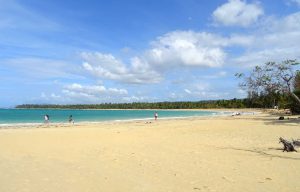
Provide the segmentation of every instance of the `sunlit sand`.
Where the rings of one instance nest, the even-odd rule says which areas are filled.
[[[230,192],[251,191],[300,191],[300,152],[281,152],[282,145],[278,143],[278,137],[300,139],[300,122],[297,118],[281,121],[277,120],[278,116],[272,116],[263,113],[237,116],[181,119],[149,121],[111,122],[92,124],[70,124],[20,128],[16,129],[12,127],[0,130],[0,191],[7,192],[51,192],[81,192],[85,191],[92,192],[106,191],[110,192],[139,192],[143,191],[156,192],[163,192],[172,191],[176,192],[197,191],[226,191]]]

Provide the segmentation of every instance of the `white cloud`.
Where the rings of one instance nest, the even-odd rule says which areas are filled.
[[[116,59],[113,55],[109,54],[104,54],[99,52],[91,53],[84,52],[81,55],[85,62],[83,64],[83,68],[88,71],[92,74],[99,78],[112,80],[119,81],[125,83],[139,84],[142,83],[159,83],[162,79],[161,75],[155,71],[151,69],[147,62],[137,57],[131,58],[130,66],[126,66],[121,60]]]
[[[122,61],[110,54],[104,54],[99,52],[91,53],[85,52],[80,55],[84,59],[83,68],[98,78],[107,79],[127,83],[141,84],[148,83],[159,83],[162,79],[162,75],[165,71],[180,67],[184,67],[188,68],[193,67],[220,67],[223,65],[226,58],[226,54],[223,48],[232,45],[249,44],[250,38],[245,36],[233,35],[231,37],[227,38],[211,33],[188,31],[173,31],[157,38],[151,43],[151,47],[142,54],[131,58],[128,66]]]
[[[151,43],[151,47],[143,52],[143,54],[130,58],[128,64],[125,63],[111,54],[106,54],[98,52],[85,52],[81,53],[81,58],[85,61],[82,65],[83,69],[94,75],[96,78],[117,81],[122,83],[137,84],[158,83],[162,81],[165,72],[178,68],[185,68],[189,69],[194,68],[209,68],[222,67],[225,63],[227,57],[226,48],[232,46],[247,46],[252,44],[253,37],[236,34],[233,34],[228,37],[224,37],[216,34],[203,32],[187,31],[174,31],[158,37]]]
[[[250,46],[254,44],[255,36],[249,35],[232,34],[227,37],[219,35],[213,33],[201,32],[196,32],[191,30],[189,31],[176,31],[170,32],[164,35],[157,38],[156,41],[152,42],[152,46],[151,49],[147,50],[144,56],[143,56],[148,63],[157,70],[171,70],[175,68],[182,67],[187,68],[196,67],[200,68],[205,67],[209,68],[222,67],[225,63],[228,58],[228,53],[226,49],[230,47],[235,46],[245,47]]]
[[[184,90],[187,94],[191,94],[192,92],[188,89],[184,89]]]
[[[76,83],[74,83],[64,87],[62,91],[62,95],[55,95],[51,94],[52,100],[56,99],[56,103],[57,102],[66,103],[88,103],[93,104],[100,103],[113,102],[111,103],[133,102],[144,102],[153,101],[154,99],[153,97],[149,97],[144,95],[135,96],[137,95],[130,95],[126,89],[110,88],[108,88],[102,85],[84,85]],[[50,96],[46,96],[43,92],[42,98],[44,99],[48,99],[49,101]],[[59,102],[57,99],[60,98]]]
[[[267,34],[271,32],[272,34],[275,30],[275,32],[281,32],[279,33],[288,32],[292,32],[299,31],[300,29],[299,23],[300,21],[300,12],[296,12],[291,14],[290,14],[280,18],[274,16],[265,18],[261,24],[260,27],[262,31],[262,32]]]
[[[232,59],[236,64],[242,65],[246,67],[251,67],[262,64],[269,61],[280,61],[288,59],[298,59],[300,56],[299,52],[297,51],[297,47],[285,48],[272,48],[270,47],[269,51],[268,49],[258,50],[246,53],[243,55],[239,57]]]
[[[107,95],[126,95],[128,94],[127,90],[123,89],[109,88],[104,87],[106,86],[100,85],[83,85],[75,83],[72,84],[67,86],[64,88],[65,93],[71,94],[70,93],[80,94],[84,94],[96,97],[98,96]]]
[[[46,93],[42,92],[40,96],[40,98],[35,98],[32,100],[38,100],[43,102],[44,103],[59,103],[63,100],[65,100],[60,96],[62,95],[58,95],[54,93],[52,93],[48,95]]]
[[[282,18],[275,18],[271,17],[267,19],[262,23],[260,27],[253,35],[253,43],[248,45],[243,46],[248,50],[240,55],[240,56],[230,59],[235,63],[246,66],[252,66],[262,64],[268,61],[280,61],[288,59],[299,59],[300,57],[299,49],[300,35],[300,12],[297,12],[286,16]]]
[[[188,67],[219,67],[223,65],[226,57],[226,52],[221,48],[227,44],[227,39],[224,38],[217,35],[203,32],[198,33],[193,31],[173,31],[162,36],[158,37],[156,41],[152,42],[152,48],[146,51],[145,56],[146,60],[151,64],[157,67],[164,69],[168,69],[171,67],[181,67],[179,66]]]
[[[228,40],[228,46],[231,46],[235,45],[240,46],[249,46],[254,44],[255,43],[254,39],[255,41],[255,36],[251,35],[245,35],[231,34]]]
[[[226,26],[241,26],[246,27],[257,21],[258,17],[262,15],[263,15],[264,12],[262,8],[256,3],[246,3],[246,1],[242,0],[229,0],[228,2],[222,5],[216,9],[213,13],[213,18],[215,22]]]
[[[61,94],[51,93],[52,94],[47,94],[43,92],[41,93],[40,98],[35,98],[35,100],[41,103],[47,103],[66,104],[71,103],[69,104],[87,103],[96,104],[94,103],[113,102],[119,102],[124,101],[129,98],[127,89],[109,88],[104,87],[106,86],[100,85],[84,85],[76,83],[72,83],[74,84],[66,85],[61,92]]]
[[[148,97],[144,96],[133,96],[135,95],[121,98],[121,102],[146,102],[153,101],[153,98]]]
[[[53,93],[49,96],[52,98],[56,99],[60,99],[61,97],[61,96],[54,93]]]

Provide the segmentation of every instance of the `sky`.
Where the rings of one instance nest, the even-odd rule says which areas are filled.
[[[0,0],[0,107],[13,107],[19,104],[80,104],[140,102],[179,101],[191,101],[242,98],[247,96],[246,91],[240,89],[234,74],[241,72],[247,73],[255,66],[270,61],[279,62],[288,59],[300,59],[300,0],[140,0],[16,0]]]

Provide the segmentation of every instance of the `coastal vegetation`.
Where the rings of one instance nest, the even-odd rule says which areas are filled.
[[[247,99],[233,99],[229,100],[219,100],[203,101],[199,101],[191,102],[193,101],[171,102],[145,102],[123,103],[113,103],[91,104],[85,104],[67,105],[63,105],[41,104],[25,104],[16,106],[16,108],[50,108],[81,109],[194,109],[225,108],[244,108],[252,106],[251,102]]]
[[[290,108],[292,112],[296,113],[300,113],[300,73],[299,68],[296,67],[300,64],[295,60],[287,60],[280,62],[268,62],[262,65],[254,67],[250,74],[246,76],[245,74],[241,73],[237,73],[236,77],[243,80],[240,83],[240,87],[248,91],[248,100],[257,100],[256,98],[264,99],[262,101],[269,103],[273,103],[273,107],[278,108]]]
[[[150,103],[146,102],[124,103],[113,103],[91,104],[87,104],[65,105],[41,104],[25,104],[16,106],[16,108],[24,108],[28,109],[41,108],[67,109],[200,109],[223,108],[269,108],[273,107],[273,103],[268,96],[264,95],[255,95],[251,98],[240,99],[220,100],[198,101],[166,102],[160,102]],[[288,98],[282,94],[279,101],[283,104],[280,106],[287,106],[288,102],[287,103]]]

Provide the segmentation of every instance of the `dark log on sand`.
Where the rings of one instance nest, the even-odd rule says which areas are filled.
[[[297,140],[293,140],[292,138],[292,144],[296,147],[300,147],[300,140],[299,139]]]
[[[297,153],[297,150],[295,150],[294,145],[290,142],[289,141],[284,139],[281,137],[279,139],[279,143],[282,143],[284,147],[283,149],[283,153],[284,151],[291,152],[296,151]]]

